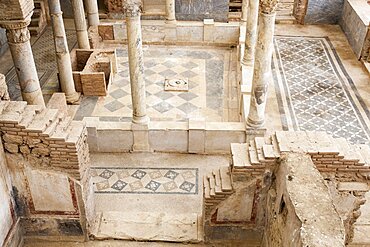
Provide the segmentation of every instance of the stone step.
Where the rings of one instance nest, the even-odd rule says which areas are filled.
[[[29,126],[29,125],[33,120],[35,116],[41,112],[43,108],[41,106],[37,107],[34,107],[37,105],[27,105],[25,109],[23,115],[22,113],[22,118],[18,125],[22,128],[25,128]]]
[[[31,20],[30,27],[39,27],[40,18],[32,18]]]
[[[220,173],[221,183],[221,187],[223,192],[232,192],[233,188],[232,189],[231,175],[228,167],[224,166],[226,167],[222,167],[219,169]]]
[[[360,157],[358,153],[353,150],[350,144],[349,144],[345,138],[335,138],[335,143],[339,150],[343,155],[344,156],[343,161],[349,161],[358,162],[360,159]]]
[[[263,154],[265,158],[265,159],[269,160],[272,159],[270,160],[275,160],[277,158],[275,154],[273,145],[269,145],[265,144],[264,146],[263,144],[262,150]]]
[[[50,137],[55,131],[57,127],[60,123],[64,117],[64,113],[63,113],[59,111],[58,114],[58,115],[55,120],[51,123],[41,135],[42,136]]]
[[[234,169],[244,169],[247,167],[251,167],[251,163],[249,159],[248,148],[248,144],[244,143],[231,143],[231,147],[232,163]]]
[[[214,178],[215,186],[215,191],[216,195],[224,194],[223,193],[221,186],[221,182],[219,170],[214,170],[212,173],[212,174]]]
[[[84,123],[80,121],[72,121],[70,124],[71,129],[69,130],[67,139],[66,140],[67,143],[77,143],[80,137],[81,137],[81,132],[82,134],[83,130],[85,127]]]
[[[23,101],[11,101],[5,106],[7,107],[3,110],[1,115],[0,116],[0,121],[4,123],[10,123],[17,124],[21,121],[22,117],[22,114],[27,105],[27,102]]]
[[[274,135],[272,136],[271,137],[271,142],[273,147],[273,151],[276,158],[279,158],[280,156],[280,151],[278,143],[276,139],[276,136]]]
[[[11,101],[0,101],[0,114],[2,114],[2,113],[6,108],[10,102]]]
[[[67,139],[68,135],[68,134],[67,130],[70,125],[72,121],[72,119],[71,118],[67,116],[68,117],[64,117],[62,121],[60,121],[55,130],[53,134],[48,139],[56,141],[58,140],[62,140],[64,141]]]
[[[203,179],[204,196],[205,199],[208,200],[206,199],[211,199],[210,193],[210,189],[208,177],[206,176],[204,176]]]
[[[35,132],[40,133],[46,130],[47,127],[54,121],[55,121],[59,113],[58,110],[54,109],[49,109],[45,108],[41,113],[37,114],[36,115],[31,123],[27,126],[27,130],[31,132]]]
[[[210,193],[211,197],[217,196],[216,195],[215,187],[216,187],[215,183],[215,179],[212,173],[210,174],[208,174],[207,177],[209,182],[210,188]]]
[[[250,141],[250,144],[248,149],[249,153],[249,158],[252,165],[261,165],[261,163],[260,163],[258,155],[256,145],[255,147],[255,143],[254,141]]]
[[[361,155],[364,160],[366,166],[370,166],[370,147],[368,145],[364,144],[360,144],[356,145],[358,151]]]

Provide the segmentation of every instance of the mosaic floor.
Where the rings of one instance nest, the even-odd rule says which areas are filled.
[[[40,37],[32,44],[32,50],[39,78],[43,93],[46,93],[59,91],[59,85],[57,81],[57,70],[55,50],[54,45],[53,32],[51,27],[47,27]],[[21,100],[21,94],[17,76],[14,66],[6,75],[6,78],[10,96],[12,100]],[[75,46],[77,42],[76,35],[74,30],[66,30],[67,40],[70,50]]]
[[[198,194],[198,168],[118,168],[100,168],[94,167],[91,173],[93,178],[94,188],[96,193],[132,193],[141,194],[145,193],[168,194]]]
[[[225,97],[224,96],[225,83],[227,83],[230,55],[233,50],[221,48],[210,49],[202,48],[151,46],[152,47],[144,46],[144,75],[146,83],[146,92],[147,110],[149,117],[153,120],[174,120],[181,121],[192,117],[196,118],[203,117],[210,121],[224,121],[223,113]],[[95,99],[96,105],[93,109],[92,106],[82,107],[76,116],[95,116],[112,121],[117,117],[121,121],[131,121],[132,112],[128,65],[127,50],[117,49],[118,71],[113,83],[109,87],[109,95],[105,97],[100,97]],[[183,79],[188,80],[189,86],[189,90],[185,92],[169,91],[164,91],[164,83],[166,79]],[[85,100],[92,102],[86,105],[94,104],[94,100],[90,99]]]
[[[369,143],[369,112],[365,105],[352,81],[343,66],[328,38],[275,36],[274,76],[281,118],[284,130],[292,130],[325,131],[336,137],[343,137],[353,143]]]

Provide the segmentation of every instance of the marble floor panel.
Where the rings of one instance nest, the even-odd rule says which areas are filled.
[[[343,137],[353,143],[363,143],[368,144],[370,135],[369,126],[369,111],[352,80],[348,74],[331,43],[329,38],[325,37],[306,37],[284,36],[275,36],[275,50],[273,67],[275,86],[283,129],[288,130],[326,131],[335,137]]]
[[[208,48],[186,47],[156,46],[144,46],[144,76],[146,84],[146,92],[147,112],[149,117],[155,121],[184,121],[189,118],[204,118],[209,121],[227,121],[227,117],[224,116],[224,108],[227,103],[227,97],[224,92],[227,86],[229,65],[231,57],[231,53],[236,51],[230,48]],[[109,91],[107,97],[100,97],[95,100],[96,104],[93,109],[89,109],[82,107],[77,114],[77,118],[81,118],[87,116],[93,116],[112,121],[131,121],[132,111],[128,61],[127,50],[122,48],[117,48],[117,52],[118,72],[115,76],[113,81],[109,87]],[[188,91],[165,91],[165,80],[172,80],[175,79],[187,80],[189,89]]]

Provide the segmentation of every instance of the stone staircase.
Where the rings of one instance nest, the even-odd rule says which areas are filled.
[[[35,7],[33,11],[33,14],[31,18],[31,22],[28,28],[29,30],[31,35],[36,36],[40,35],[44,30],[46,28],[47,24],[46,10],[44,1],[34,1],[34,5]]]
[[[228,197],[234,192],[229,167],[222,167],[218,169],[211,172],[203,177],[204,199],[204,208],[205,206],[204,215],[205,219],[210,219],[216,208],[219,203],[224,200]]]
[[[280,131],[269,137],[256,137],[248,143],[231,143],[231,161],[229,167],[223,167],[208,174],[203,177],[204,197],[204,206],[203,210],[204,223],[207,228],[219,225],[217,218],[218,211],[232,202],[234,197],[243,190],[254,190],[256,201],[251,196],[252,204],[252,211],[258,212],[261,205],[259,206],[261,182],[266,180],[279,162],[280,155],[285,152],[306,153],[310,155],[313,162],[321,173],[333,174],[337,174],[345,180],[351,181],[355,176],[358,180],[362,178],[365,181],[370,179],[370,147],[367,145],[351,145],[343,138],[335,138],[324,132],[312,132],[298,131],[294,132],[284,131]],[[253,212],[250,221],[240,223],[252,225],[260,222]],[[257,181],[257,187],[254,189],[249,181]],[[245,187],[248,182],[250,187]]]
[[[87,131],[83,122],[75,121],[62,110],[45,108],[35,105],[27,105],[27,103],[22,101],[0,101],[0,130],[4,145],[5,150],[9,153],[14,154],[20,154],[26,159],[30,160],[32,165],[57,171],[67,173],[75,179],[80,180],[88,167],[89,157],[89,153],[87,143]]]

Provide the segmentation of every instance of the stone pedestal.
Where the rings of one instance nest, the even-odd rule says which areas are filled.
[[[76,92],[73,79],[71,61],[65,32],[61,9],[59,0],[49,0],[49,7],[52,24],[54,37],[54,41],[56,53],[56,58],[59,74],[59,80],[62,90],[65,94],[68,103],[76,103],[79,99],[80,95]]]
[[[83,4],[83,0],[71,0],[72,6],[73,7],[74,19],[75,26],[77,37],[78,45],[80,49],[90,49],[89,41],[88,36],[86,23],[85,16],[84,8]]]
[[[5,28],[6,30],[7,38],[17,75],[20,85],[22,97],[24,101],[31,105],[40,105],[45,106],[45,105],[38,77],[30,43],[30,35],[29,31],[27,27],[30,24],[32,12],[30,16],[23,20],[1,22],[0,27]]]
[[[88,24],[90,26],[98,26],[99,24],[99,17],[97,0],[85,0],[86,12],[87,12]]]
[[[132,123],[133,141],[132,152],[150,152],[149,137],[149,129],[147,124],[140,124]]]
[[[166,20],[169,24],[170,23],[176,22],[175,9],[175,0],[166,0]]]
[[[258,7],[259,0],[249,0],[248,10],[247,13],[246,32],[245,47],[244,56],[242,62],[243,65],[249,66],[253,66],[254,62],[255,46],[256,46],[257,36],[258,13],[258,11],[259,5]]]
[[[273,40],[275,21],[277,0],[265,0],[260,2],[260,10],[258,26],[258,39],[256,48],[255,61],[253,76],[252,91],[249,114],[247,121],[247,125],[254,128],[258,128],[264,125],[265,117],[265,112],[267,95],[269,82],[272,80],[271,73],[271,64],[273,48]]]
[[[146,96],[144,76],[143,57],[142,44],[141,23],[140,19],[141,7],[141,0],[127,0],[123,6],[125,13],[126,17],[128,48],[129,68],[130,76],[131,92],[133,112],[133,117],[132,121],[137,124],[146,124],[150,121],[146,113]]]

